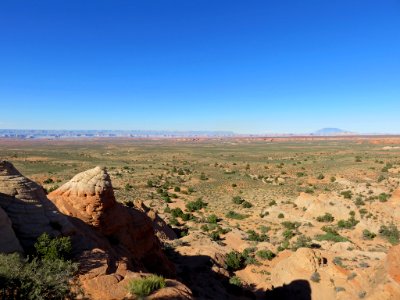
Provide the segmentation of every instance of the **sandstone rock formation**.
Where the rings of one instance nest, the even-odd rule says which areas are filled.
[[[163,241],[172,240],[176,239],[177,237],[176,233],[174,232],[172,228],[168,226],[166,222],[153,210],[148,208],[142,201],[138,200],[134,202],[134,204],[135,208],[147,214],[147,215],[151,220],[153,224],[153,228],[158,238]]]
[[[25,250],[31,248],[35,242],[38,236],[45,232],[55,236],[62,234],[70,234],[73,229],[65,216],[61,215],[53,204],[48,200],[42,187],[36,183],[21,175],[15,167],[9,161],[0,161],[0,207],[6,212],[12,223],[12,226],[22,246]]]
[[[4,253],[23,252],[23,250],[12,228],[12,224],[10,220],[4,210],[0,208],[0,252]]]
[[[155,273],[167,276],[174,276],[174,266],[163,253],[153,228],[153,222],[159,226],[160,232],[168,229],[160,218],[145,207],[140,205],[139,209],[126,207],[116,201],[110,179],[105,169],[98,167],[76,175],[72,180],[47,196],[41,186],[21,175],[12,164],[6,161],[0,161],[0,252],[7,253],[28,251],[42,233],[46,232],[53,236],[68,235],[72,238],[74,259],[79,262],[79,281],[85,296],[91,299],[122,299],[129,297],[127,286],[130,279],[143,276],[147,273]],[[151,295],[151,299],[191,299],[191,291],[184,285],[172,279],[167,279],[167,287]]]
[[[78,252],[77,256],[81,264],[81,271],[80,280],[86,293],[93,299],[119,299],[125,297],[127,293],[126,286],[129,279],[135,277],[135,272],[153,272],[169,276],[174,273],[174,267],[161,251],[160,243],[155,236],[151,219],[143,212],[137,209],[124,206],[116,201],[109,175],[104,168],[96,167],[96,168],[80,173],[58,189],[48,195],[48,196],[63,214],[67,215],[76,228],[79,234],[73,236],[74,249]],[[179,290],[185,289],[183,285]],[[175,286],[180,286],[176,281]]]

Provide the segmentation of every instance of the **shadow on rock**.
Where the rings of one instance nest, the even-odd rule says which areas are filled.
[[[311,300],[311,286],[307,280],[295,280],[288,284],[274,288],[266,292],[266,299],[281,300]]]
[[[171,261],[173,261],[177,267],[177,272],[178,280],[182,282],[191,289],[195,299],[255,299],[255,295],[250,291],[231,284],[229,282],[229,278],[220,273],[216,270],[218,267],[211,257],[204,255],[183,255],[177,252],[173,249],[170,248],[165,250],[167,255]]]

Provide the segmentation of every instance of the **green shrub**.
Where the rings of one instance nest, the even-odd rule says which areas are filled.
[[[55,183],[54,182],[52,178],[48,178],[42,182],[45,184]]]
[[[301,226],[301,223],[299,222],[295,222],[285,221],[281,223],[286,229],[296,229]]]
[[[201,209],[206,207],[208,205],[201,199],[203,198],[199,198],[195,201],[192,201],[187,203],[186,206],[187,210],[191,212],[198,211],[196,210],[201,210]]]
[[[37,241],[34,245],[36,252],[38,257],[42,259],[48,259],[52,260],[59,259],[68,259],[72,250],[72,246],[71,241],[69,237],[65,237],[51,238],[47,233],[43,233],[37,240]]]
[[[283,213],[279,213],[277,217],[280,218],[284,218],[284,214]]]
[[[332,261],[334,264],[340,266],[344,268],[345,267],[343,263],[343,261],[341,257],[334,257],[334,259]]]
[[[177,218],[175,217],[180,217],[184,214],[182,210],[179,208],[173,208],[175,209],[171,209],[171,213],[172,217]]]
[[[400,233],[397,227],[393,223],[388,226],[383,225],[380,227],[379,234],[383,237],[389,242],[393,245],[395,245],[399,244],[400,234]]]
[[[218,217],[214,214],[212,214],[207,217],[207,222],[210,223],[214,223],[214,224],[218,222]]]
[[[292,250],[295,251],[299,248],[310,248],[311,246],[311,242],[312,242],[311,238],[308,237],[303,235],[300,235],[295,242],[294,242],[292,246]]]
[[[380,175],[377,180],[377,182],[381,182],[386,179],[385,178],[383,175]]]
[[[320,282],[321,278],[319,273],[317,272],[315,272],[311,275],[310,280],[317,283]]]
[[[17,253],[12,254],[0,254],[0,298],[5,299],[33,299],[37,300],[52,299],[74,299],[75,295],[71,291],[71,285],[78,267],[74,263],[60,259],[40,259],[35,257],[30,261],[21,258]]]
[[[130,293],[135,295],[139,297],[145,297],[149,295],[153,292],[160,289],[164,288],[166,285],[165,279],[163,277],[155,275],[150,275],[150,276],[143,278],[135,279],[131,280],[128,284],[128,290]]]
[[[235,271],[243,268],[244,266],[244,259],[241,253],[240,253],[236,251],[232,251],[228,253],[225,258],[225,263],[227,270],[231,271]]]
[[[131,184],[127,183],[124,188],[126,192],[127,191],[131,191],[133,188],[133,186]]]
[[[319,216],[315,219],[319,222],[332,222],[334,221],[334,217],[329,213],[325,213],[323,216]]]
[[[248,215],[246,215],[234,212],[235,211],[229,211],[226,215],[227,218],[233,219],[242,220],[248,217]]]
[[[47,192],[50,193],[54,191],[59,188],[59,184],[58,186],[57,184],[53,186],[48,189]]]
[[[245,200],[242,204],[242,207],[245,208],[251,208],[253,206],[250,202],[246,201]]]
[[[259,258],[264,259],[272,260],[276,255],[273,252],[269,250],[260,250],[256,252],[256,254]]]
[[[349,190],[345,190],[347,191],[342,191],[340,194],[346,199],[351,199],[353,195],[353,193]]]
[[[236,204],[240,205],[244,202],[246,201],[239,196],[235,196],[232,198],[232,202],[235,204]]]
[[[208,180],[208,177],[204,174],[206,173],[201,173],[200,178],[200,180],[204,180],[202,181]]]
[[[241,287],[243,286],[243,284],[241,280],[238,276],[234,276],[229,279],[229,283],[236,286]]]
[[[295,237],[295,233],[292,231],[294,230],[286,229],[282,234],[285,239],[288,240],[292,238],[294,235]]]
[[[337,224],[338,228],[343,229],[351,229],[355,227],[355,226],[360,222],[353,217],[355,216],[351,216],[348,220],[339,220]]]
[[[269,241],[269,237],[265,234],[260,234],[258,233],[253,230],[248,230],[247,233],[248,235],[247,240],[251,241],[255,241],[260,242]]]
[[[380,193],[382,194],[379,194],[378,198],[380,202],[386,202],[390,197],[391,196],[385,193]]]
[[[319,241],[324,241],[343,242],[348,241],[348,239],[339,235],[339,234],[333,227],[323,226],[321,229],[327,233],[320,235],[318,235],[314,238]]]
[[[278,204],[277,203],[275,200],[272,200],[269,202],[269,206],[273,206]]]
[[[371,240],[375,238],[376,236],[376,234],[372,232],[371,233],[368,229],[364,229],[362,234],[363,238],[363,239],[367,240]]]
[[[211,239],[211,240],[216,241],[222,240],[221,239],[219,231],[214,231],[209,234],[209,235]]]

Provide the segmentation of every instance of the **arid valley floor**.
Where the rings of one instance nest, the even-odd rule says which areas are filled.
[[[136,206],[140,201],[168,224],[173,230],[155,229],[166,255],[176,266],[177,280],[189,287],[195,299],[225,299],[244,298],[273,299],[400,299],[400,249],[394,245],[399,244],[400,198],[400,137],[309,138],[260,139],[138,140],[121,139],[48,141],[40,140],[0,140],[0,159],[9,161],[25,176],[43,186],[50,193],[67,182],[76,174],[98,166],[106,167],[111,179],[117,201],[128,207]]]

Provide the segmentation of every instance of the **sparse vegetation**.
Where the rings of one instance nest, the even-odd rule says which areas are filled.
[[[35,255],[29,259],[25,259],[18,254],[0,254],[0,296],[4,299],[57,299],[74,298],[75,296],[71,288],[78,265],[67,260],[71,250],[71,243],[68,237],[60,238],[50,238],[47,234],[43,234],[38,240],[35,245],[36,251]]]
[[[395,224],[391,223],[390,225],[386,226],[387,225],[382,225],[379,230],[379,234],[383,237],[390,243],[394,245],[395,245],[399,244],[400,234],[399,230],[398,229]]]
[[[145,297],[149,295],[155,291],[163,288],[166,286],[166,282],[164,278],[160,276],[155,275],[151,275],[143,278],[132,279],[128,284],[128,291],[132,294],[137,296],[141,298]]]

